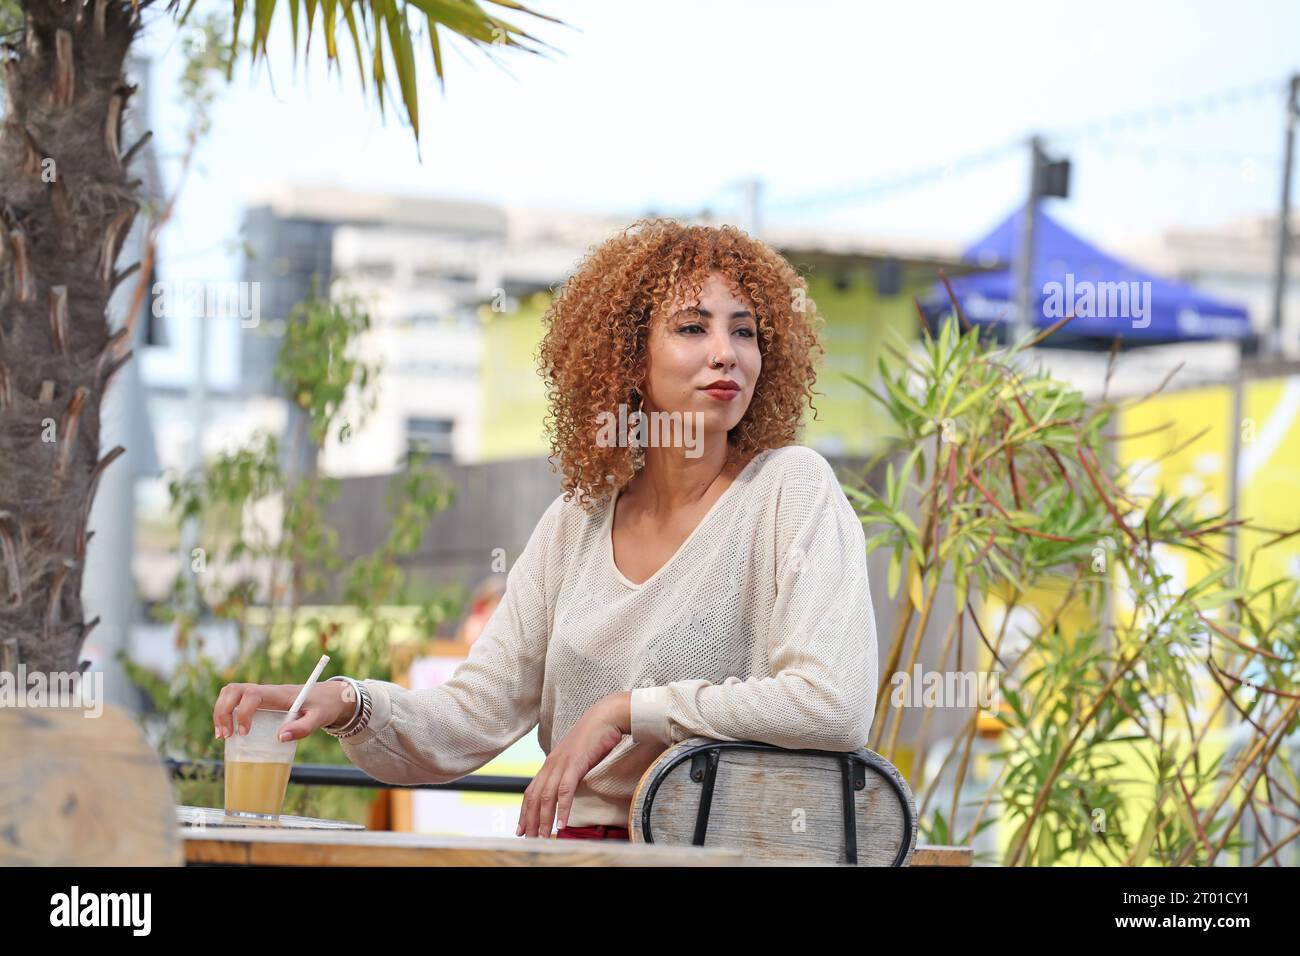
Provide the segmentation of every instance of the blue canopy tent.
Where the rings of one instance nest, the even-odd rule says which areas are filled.
[[[1045,329],[1068,314],[1076,316],[1054,337],[1052,345],[1085,339],[1110,340],[1120,334],[1126,341],[1143,343],[1214,339],[1247,339],[1252,335],[1247,311],[1243,306],[1206,295],[1186,284],[1147,273],[1104,253],[1056,222],[1040,208],[1035,221],[1033,269],[1030,293],[1031,325]],[[1016,314],[1016,264],[1021,238],[1023,207],[963,252],[963,258],[977,265],[998,264],[992,270],[954,277],[949,280],[958,302],[970,323],[1010,328]],[[951,301],[941,282],[922,308],[931,322],[951,310]]]

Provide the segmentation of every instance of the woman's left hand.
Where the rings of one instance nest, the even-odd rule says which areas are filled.
[[[559,828],[566,827],[577,785],[593,767],[606,757],[629,731],[625,729],[628,692],[606,696],[586,712],[549,754],[543,766],[526,789],[516,836],[535,837],[550,837],[558,814]]]

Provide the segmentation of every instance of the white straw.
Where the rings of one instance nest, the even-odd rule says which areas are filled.
[[[289,712],[285,722],[286,724],[296,718],[311,689],[314,685],[330,659],[328,655],[322,655],[311,675],[298,694]]]

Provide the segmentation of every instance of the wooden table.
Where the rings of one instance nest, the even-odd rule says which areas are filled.
[[[918,867],[970,867],[973,861],[973,850],[970,846],[927,845],[917,843],[909,866]]]
[[[232,821],[221,810],[191,807],[176,808],[187,864],[218,864],[260,866],[738,866],[785,865],[749,859],[733,849],[662,846],[598,840],[546,840],[509,837],[454,836],[390,831],[367,831],[358,824],[284,815],[275,824]],[[912,864],[919,866],[962,866],[971,863],[968,848],[918,846]]]
[[[246,824],[226,818],[222,810],[178,806],[177,811],[187,864],[211,864],[305,866],[740,866],[747,862],[738,851],[704,848],[658,846],[594,840],[556,840],[442,835],[387,831],[368,831],[356,824],[283,815],[276,824],[260,823]]]

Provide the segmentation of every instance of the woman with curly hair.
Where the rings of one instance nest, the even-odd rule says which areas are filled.
[[[450,782],[480,768],[535,727],[547,758],[524,795],[516,835],[574,837],[628,838],[631,798],[643,772],[665,748],[689,737],[758,741],[785,748],[851,751],[866,745],[876,700],[877,652],[862,525],[822,455],[795,442],[815,377],[819,318],[804,281],[774,250],[733,227],[688,226],[669,219],[640,220],[593,250],[564,285],[546,314],[539,364],[548,386],[552,448],[561,465],[563,491],[546,510],[507,577],[505,596],[452,679],[434,688],[410,690],[385,681],[334,678],[317,686],[287,733],[296,740],[321,727],[338,738],[349,760],[383,782]],[[213,710],[217,737],[243,731],[257,706],[288,708],[298,687],[233,684],[223,689]]]

